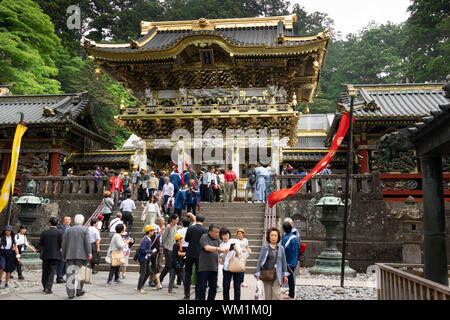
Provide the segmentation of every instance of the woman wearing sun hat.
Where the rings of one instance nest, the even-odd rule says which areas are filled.
[[[251,253],[251,250],[248,244],[248,240],[245,237],[246,233],[244,229],[240,228],[241,229],[236,230],[236,234],[238,239],[236,240],[236,244],[240,246],[242,254],[242,256],[246,261]],[[244,282],[242,282],[241,286],[243,287],[247,287],[247,284]]]
[[[0,284],[1,284],[3,273],[4,272],[6,273],[5,280],[5,288],[8,288],[8,284],[10,277],[11,273],[15,268],[16,261],[21,264],[21,257],[19,253],[18,248],[15,241],[15,237],[13,232],[13,228],[11,225],[7,225],[4,230],[0,236]]]

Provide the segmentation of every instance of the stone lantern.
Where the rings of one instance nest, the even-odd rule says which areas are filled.
[[[17,217],[21,224],[27,227],[28,230],[30,230],[33,223],[38,219],[39,215],[38,211],[38,207],[42,205],[48,205],[51,201],[48,199],[40,198],[35,196],[34,193],[36,186],[35,180],[31,180],[27,186],[27,194],[24,196],[19,197],[21,198],[14,197],[14,202],[18,205],[20,209]],[[33,253],[30,251],[25,250],[22,254],[22,263],[26,265],[27,264],[35,264],[41,262],[38,253]]]
[[[341,273],[341,267],[342,253],[337,249],[336,242],[336,229],[338,224],[342,222],[342,218],[338,216],[338,208],[345,205],[340,198],[334,196],[334,191],[335,183],[329,179],[326,184],[326,194],[318,201],[313,198],[310,205],[322,207],[322,216],[320,220],[325,227],[326,231],[326,247],[317,258],[314,267],[309,271],[313,274],[340,275]],[[356,271],[350,268],[347,259],[345,262],[345,268],[344,272],[346,276],[356,276]]]

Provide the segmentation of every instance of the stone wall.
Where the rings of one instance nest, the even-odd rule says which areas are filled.
[[[33,244],[36,240],[42,231],[48,228],[48,223],[50,216],[56,216],[61,224],[64,216],[71,216],[73,225],[74,217],[77,214],[83,214],[86,221],[90,217],[100,204],[101,200],[53,200],[48,206],[41,206],[38,210],[40,214],[40,218],[34,222],[31,228],[29,229],[27,234],[29,239],[33,239]],[[20,221],[16,218],[20,208],[15,204],[13,204],[12,208],[10,224],[13,225],[15,233],[17,231],[20,225]],[[6,217],[6,209],[0,217],[0,225],[4,225]]]
[[[364,273],[369,266],[379,262],[404,263],[419,259],[423,264],[423,228],[422,219],[414,219],[408,216],[404,216],[400,218],[393,216],[393,212],[397,212],[406,206],[403,202],[385,202],[376,195],[359,195],[357,199],[353,199],[348,221],[347,234],[347,257],[351,268]],[[299,194],[277,204],[277,224],[280,229],[284,217],[291,217],[301,234],[302,241],[308,245],[306,252],[306,261],[301,264],[311,268],[315,263],[315,259],[325,247],[325,227],[320,223],[321,208],[311,206],[309,202],[314,196],[310,194]],[[341,251],[343,227],[341,223],[337,229],[337,241],[339,250]],[[446,203],[446,213],[447,235],[450,229],[450,203]],[[450,262],[450,240],[447,236],[447,244],[448,256]],[[423,203],[416,203],[417,209],[423,213]],[[340,207],[339,214],[343,220],[344,209]]]

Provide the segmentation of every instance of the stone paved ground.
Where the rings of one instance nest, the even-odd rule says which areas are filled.
[[[310,275],[308,269],[302,268],[300,275],[297,279],[296,300],[376,300],[376,291],[374,279],[368,275],[358,274],[357,278],[348,278],[345,282],[345,290],[340,290],[338,277],[332,276]],[[93,284],[85,285],[86,294],[82,297],[74,298],[78,300],[181,300],[183,296],[183,286],[178,288],[173,296],[167,295],[168,277],[164,279],[162,290],[156,291],[146,286],[147,294],[137,294],[135,290],[139,276],[138,272],[129,272],[121,284],[111,287],[105,287],[108,272],[100,272],[93,277]],[[40,279],[41,275],[40,271],[24,271],[25,281],[10,280],[10,289],[6,290],[0,285],[0,300],[68,300],[64,284],[54,284],[51,295],[43,294]],[[256,280],[251,274],[245,274],[245,283],[249,286],[241,289],[241,300],[253,300],[254,296]],[[218,301],[224,299],[220,291],[216,297]],[[193,299],[194,295],[192,286],[191,296]],[[230,293],[232,299],[233,295],[231,288]],[[283,293],[288,289],[281,289]]]

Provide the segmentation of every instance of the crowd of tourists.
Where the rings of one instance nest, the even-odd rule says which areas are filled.
[[[145,226],[143,239],[133,258],[140,264],[140,275],[136,289],[138,294],[146,294],[144,288],[147,284],[155,290],[162,290],[164,277],[168,276],[167,294],[172,295],[176,293],[174,289],[180,286],[184,286],[184,299],[191,299],[191,281],[195,278],[195,300],[214,300],[218,291],[222,291],[224,300],[230,300],[231,281],[233,284],[234,300],[240,300],[242,287],[248,287],[244,282],[244,276],[246,261],[251,253],[245,230],[241,228],[232,233],[227,227],[214,224],[205,227],[205,217],[200,214],[196,216],[189,212],[181,218],[176,214],[172,214],[167,224],[164,217],[158,216],[152,223]],[[58,228],[58,219],[52,216],[48,222],[48,229],[42,232],[39,241],[42,263],[42,285],[44,294],[52,294],[52,288],[56,274],[57,283],[66,283],[66,289],[69,299],[84,295],[83,282],[74,287],[75,279],[75,267],[79,269],[90,264],[91,270],[99,263],[100,237],[99,220],[93,219],[88,227],[83,227],[84,219],[83,215],[79,214],[74,217],[74,225],[71,225],[71,217],[64,217],[63,222]],[[277,227],[267,230],[266,244],[262,247],[258,259],[255,277],[263,283],[265,299],[270,300],[280,299],[280,286],[290,287],[283,299],[295,299],[295,278],[299,258],[300,236],[291,219],[287,218],[283,225],[283,237]],[[126,277],[126,269],[130,255],[130,248],[136,241],[127,229],[128,224],[119,212],[110,225],[110,243],[106,260],[111,265],[106,286],[118,286]],[[16,236],[13,231],[13,227],[7,225],[0,237],[0,278],[6,272],[5,287],[7,287],[11,274],[16,268],[20,279],[24,279],[20,267],[21,263],[20,254],[26,246],[35,252],[35,248],[29,245],[25,235],[26,228],[21,226]]]
[[[85,220],[82,214],[75,215],[73,226],[71,217],[65,215],[60,226],[56,217],[51,217],[48,222],[48,229],[41,233],[39,245],[42,262],[42,284],[44,293],[51,294],[55,275],[57,283],[65,283],[69,299],[84,295],[83,282],[74,287],[74,270],[89,266],[93,274],[97,273],[96,267],[100,262],[100,232],[109,232],[109,247],[105,260],[110,265],[107,286],[115,286],[124,281],[132,247],[137,241],[130,232],[133,226],[133,213],[136,209],[135,199],[141,203],[144,236],[132,259],[140,264],[140,275],[136,289],[138,294],[144,294],[146,284],[156,290],[162,290],[165,277],[169,278],[166,294],[173,295],[177,287],[184,286],[184,299],[191,299],[191,282],[195,280],[195,300],[214,300],[218,290],[223,292],[224,300],[230,300],[230,288],[233,281],[234,299],[239,301],[242,287],[249,287],[244,281],[245,264],[252,252],[244,229],[240,228],[233,232],[225,226],[210,224],[206,229],[204,216],[197,212],[199,203],[213,201],[233,201],[236,184],[236,175],[230,166],[227,171],[204,167],[198,177],[191,167],[181,175],[174,166],[169,176],[164,172],[157,178],[153,172],[147,173],[134,167],[129,179],[127,172],[107,171],[110,176],[110,188],[105,191],[100,214],[91,219],[89,227],[83,226]],[[280,299],[280,286],[288,286],[289,290],[284,298],[293,300],[295,293],[295,277],[299,256],[300,236],[289,217],[283,225],[283,237],[277,228],[267,230],[267,243],[263,245],[258,259],[255,277],[262,282],[266,299]],[[28,243],[25,235],[26,228],[21,226],[17,235],[13,235],[13,226],[7,226],[0,237],[0,279],[6,272],[5,283],[6,288],[13,270],[17,269],[19,279],[23,279],[20,253],[27,247],[35,251]],[[256,167],[249,168],[247,189],[252,189],[253,201],[266,202],[270,173],[267,168],[258,163]],[[97,170],[93,173],[99,177],[106,173]]]

